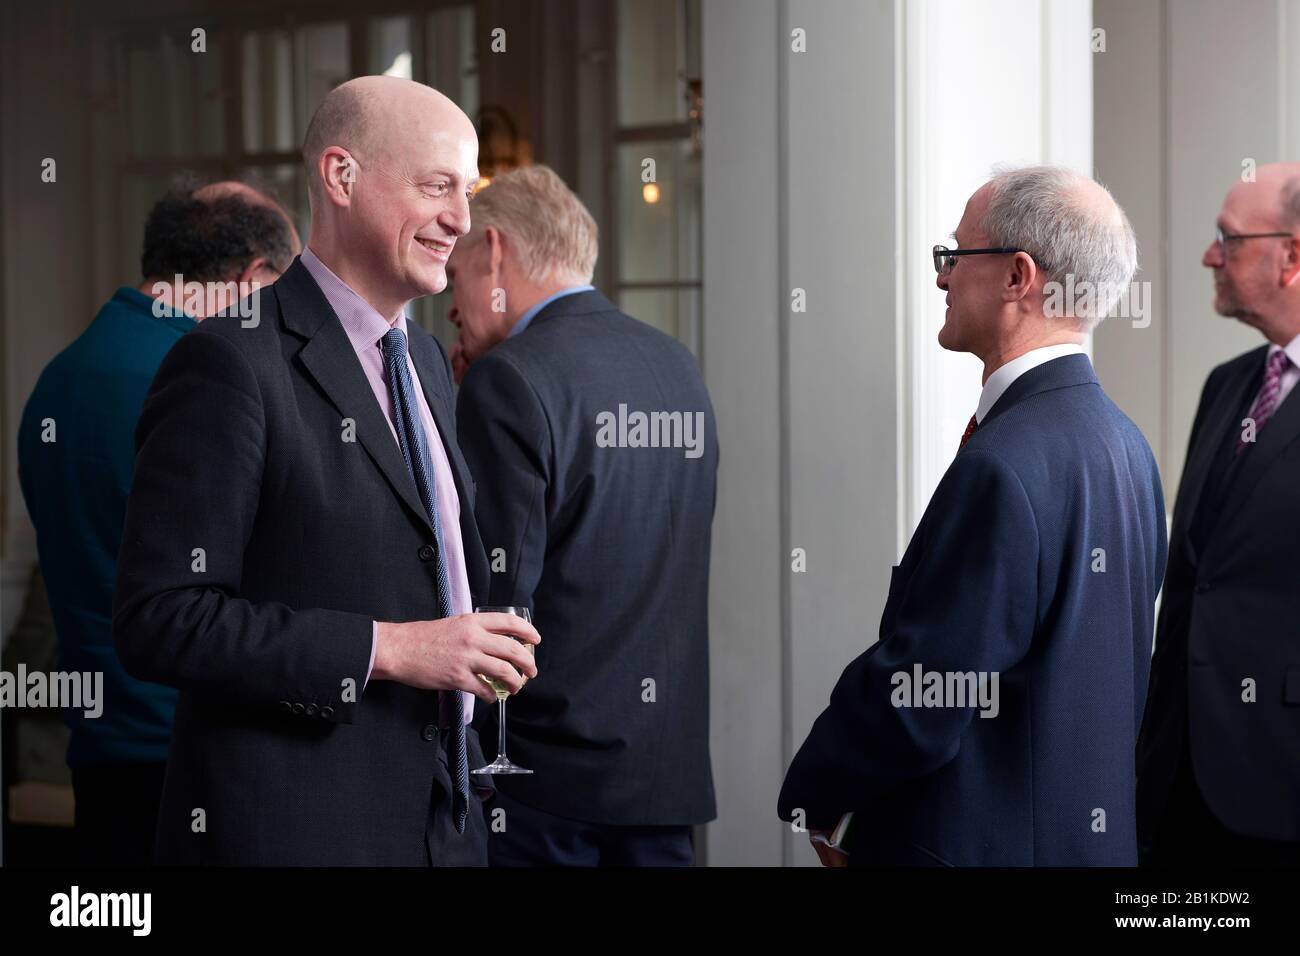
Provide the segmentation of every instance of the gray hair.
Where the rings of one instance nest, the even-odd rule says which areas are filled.
[[[979,226],[995,246],[1018,247],[1031,255],[1047,280],[1077,290],[1090,290],[1064,314],[1076,318],[1082,331],[1091,331],[1106,316],[1129,287],[1138,264],[1135,232],[1123,211],[1102,185],[1072,170],[1054,165],[995,170],[989,204]]]
[[[1283,224],[1292,229],[1300,227],[1300,175],[1288,180],[1282,187],[1283,215]]]
[[[475,193],[471,208],[472,229],[468,240],[478,242],[487,226],[495,227],[512,241],[524,272],[533,281],[552,279],[574,283],[591,283],[598,254],[598,230],[595,221],[581,201],[549,166],[538,164],[514,169],[494,177],[489,184]]]

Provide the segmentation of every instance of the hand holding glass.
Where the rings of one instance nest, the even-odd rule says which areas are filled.
[[[498,704],[498,755],[492,763],[486,766],[472,770],[472,774],[530,774],[534,771],[514,765],[506,755],[506,702],[510,694],[508,687],[499,681],[479,673],[479,678],[489,685],[496,693]],[[487,607],[475,607],[475,613],[502,613],[515,615],[531,623],[531,617],[528,609],[520,607]],[[534,653],[533,645],[520,641],[530,654]],[[526,684],[528,678],[520,674]]]

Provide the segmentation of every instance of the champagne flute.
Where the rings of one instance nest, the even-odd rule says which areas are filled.
[[[479,673],[479,678],[489,685],[495,691],[498,703],[498,755],[492,764],[470,771],[474,774],[530,774],[534,771],[520,767],[509,760],[506,754],[506,702],[510,694],[508,687],[499,681]],[[508,607],[486,606],[475,608],[475,613],[502,613],[515,615],[531,623],[531,617],[528,609],[523,607]],[[521,643],[530,654],[534,653],[533,644]]]

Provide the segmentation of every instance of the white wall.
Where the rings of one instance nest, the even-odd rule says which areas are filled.
[[[1225,192],[1241,176],[1243,159],[1265,162],[1300,159],[1300,0],[1143,0],[1096,0],[1096,22],[1107,30],[1107,51],[1095,58],[1096,172],[1128,212],[1139,237],[1140,279],[1151,282],[1154,307],[1150,328],[1135,328],[1131,322],[1107,320],[1094,336],[1098,374],[1111,396],[1142,428],[1157,455],[1170,510],[1183,466],[1190,427],[1205,378],[1212,367],[1264,342],[1257,332],[1213,312],[1211,273],[1200,264]]]

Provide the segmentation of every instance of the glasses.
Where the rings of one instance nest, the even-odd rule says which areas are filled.
[[[956,264],[956,257],[961,256],[987,254],[1011,254],[1023,252],[1026,250],[1009,247],[1000,247],[976,249],[961,249],[953,250],[941,245],[935,245],[932,250],[935,271],[940,275],[946,275],[950,273]]]
[[[1289,232],[1269,232],[1233,234],[1225,232],[1221,227],[1216,227],[1214,243],[1226,258],[1228,248],[1226,242],[1258,238],[1290,238],[1294,235]]]

